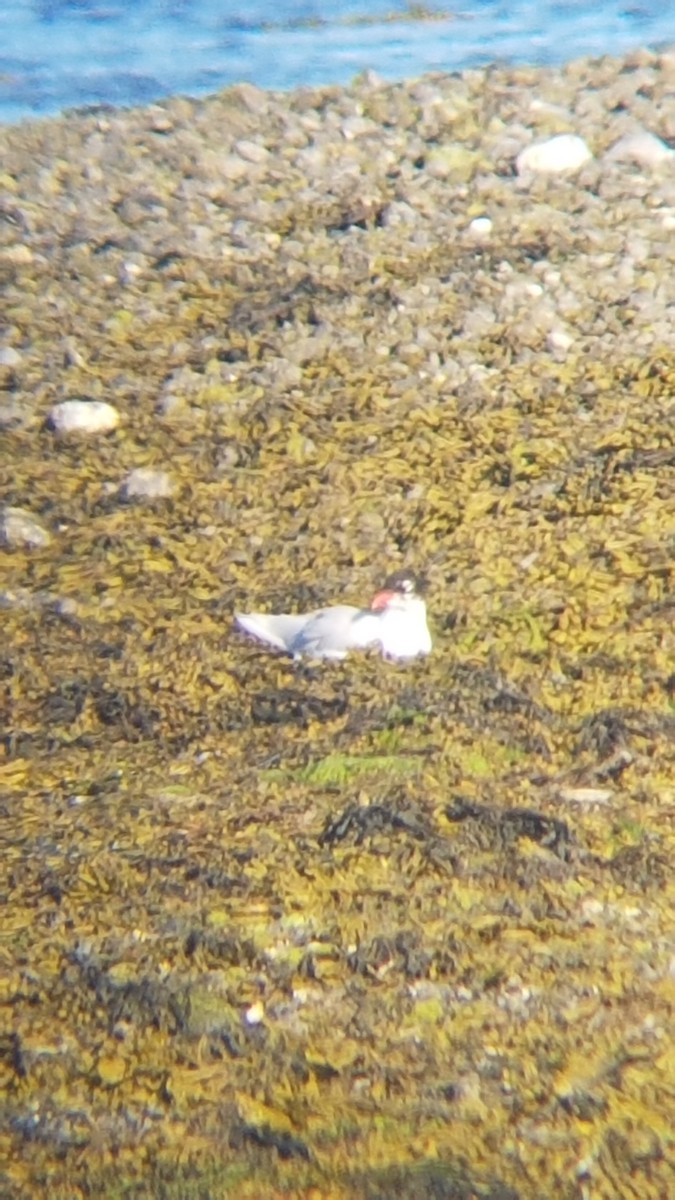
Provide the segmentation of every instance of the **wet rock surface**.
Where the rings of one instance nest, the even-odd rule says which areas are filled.
[[[0,806],[6,832],[3,934],[2,1147],[10,1195],[192,1194],[454,1197],[663,1197],[672,1179],[673,872],[675,415],[673,56],[644,53],[550,70],[493,70],[389,85],[370,75],[348,88],[273,95],[245,86],[202,102],[178,98],[144,110],[86,112],[0,131],[0,272],[4,293],[0,362],[1,490]],[[430,659],[400,667],[365,653],[340,664],[292,663],[233,632],[232,612],[365,602],[383,575],[402,564],[427,573],[435,647]],[[518,169],[522,151],[566,135],[581,139],[593,157],[543,172]]]

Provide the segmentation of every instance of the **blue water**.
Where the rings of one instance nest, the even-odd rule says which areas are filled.
[[[136,105],[177,92],[200,95],[243,80],[271,89],[346,82],[366,68],[392,79],[416,76],[431,70],[454,70],[496,62],[557,64],[582,55],[616,54],[641,46],[657,46],[675,42],[675,6],[664,0],[572,0],[568,2],[504,0],[428,0],[427,9],[441,14],[438,20],[405,20],[410,6],[402,0],[267,0],[239,3],[228,0],[14,0],[0,0],[0,122],[90,104]]]

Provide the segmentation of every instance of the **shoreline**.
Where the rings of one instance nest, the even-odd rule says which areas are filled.
[[[377,221],[387,220],[393,242],[397,225],[432,242],[427,209],[442,207],[449,187],[467,202],[456,206],[448,233],[465,234],[473,208],[510,212],[529,183],[518,179],[517,155],[529,144],[567,133],[585,139],[593,158],[583,169],[581,193],[608,182],[607,205],[616,203],[615,188],[641,168],[656,185],[652,214],[675,203],[668,187],[668,162],[675,131],[667,106],[675,68],[675,52],[660,54],[642,50],[620,59],[579,60],[560,68],[491,68],[390,83],[370,74],[346,87],[332,86],[279,93],[242,84],[199,100],[178,96],[140,108],[81,110],[0,127],[0,139],[7,164],[2,180],[6,201],[56,205],[72,185],[77,220],[99,226],[105,211],[111,234],[126,238],[137,252],[145,254],[141,226],[152,234],[153,247],[180,234],[178,206],[161,219],[115,221],[116,195],[159,181],[157,206],[162,206],[162,183],[202,204],[209,220],[190,228],[193,241],[218,258],[241,215],[249,206],[263,241],[285,236],[293,196],[300,195],[308,210],[323,200],[340,208],[350,190],[340,179],[370,180],[361,222],[368,224],[370,207]],[[22,161],[22,140],[48,164],[49,149],[42,139],[52,135],[58,171],[33,171],[30,161]],[[148,166],[146,181],[140,163],[130,163],[124,144],[125,133],[136,139]],[[573,189],[579,180],[563,163],[548,176]],[[266,206],[256,199],[256,187],[277,193]],[[118,170],[115,187],[106,189],[107,175]],[[29,235],[18,255],[31,252]],[[160,168],[153,179],[152,158]]]
[[[269,91],[335,84],[349,88],[350,78],[373,69],[388,81],[402,81],[438,70],[449,73],[500,66],[515,69],[523,65],[560,68],[583,55],[599,61],[603,56],[626,56],[642,45],[658,53],[673,40],[672,25],[652,3],[638,14],[608,0],[598,6],[575,7],[572,19],[565,21],[553,3],[532,11],[475,7],[457,12],[407,4],[400,12],[341,15],[331,9],[328,22],[315,10],[307,21],[294,9],[295,19],[264,21],[264,4],[244,27],[237,15],[218,14],[199,4],[158,22],[150,20],[147,6],[128,21],[112,9],[68,19],[56,4],[48,27],[37,19],[20,24],[20,33],[10,14],[4,26],[6,74],[0,77],[0,114],[7,99],[6,123],[62,113],[88,103],[119,103],[132,107],[165,102],[177,94],[201,97],[245,79]],[[51,111],[12,111],[10,102],[31,100]],[[101,30],[114,42],[102,59],[99,55]],[[46,50],[46,37],[61,51],[53,61]]]

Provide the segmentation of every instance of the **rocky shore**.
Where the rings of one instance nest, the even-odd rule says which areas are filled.
[[[549,69],[493,69],[391,84],[369,74],[348,87],[269,94],[246,84],[205,100],[175,98],[139,111],[96,110],[0,129],[0,608],[0,793],[6,831],[2,1064],[7,1194],[212,1196],[654,1198],[666,1196],[673,1171],[673,838],[675,466],[675,53],[643,52]],[[435,646],[429,660],[402,668],[366,654],[337,665],[293,664],[233,632],[232,611],[364,601],[384,574],[402,565],[427,572]]]

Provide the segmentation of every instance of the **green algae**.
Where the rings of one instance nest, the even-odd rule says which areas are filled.
[[[406,755],[380,754],[365,755],[360,757],[343,754],[331,754],[319,761],[288,771],[271,770],[261,774],[261,778],[272,780],[294,779],[318,787],[336,784],[342,785],[362,776],[374,776],[378,779],[391,779],[402,778],[418,770],[420,765],[419,760]]]

